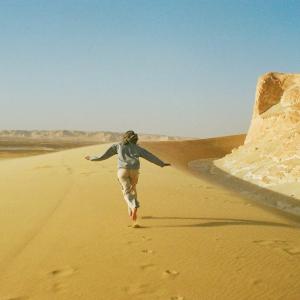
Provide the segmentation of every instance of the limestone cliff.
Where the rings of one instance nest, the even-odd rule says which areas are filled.
[[[256,90],[256,94],[253,115],[249,130],[244,144],[230,154],[219,160],[215,161],[216,165],[221,168],[236,176],[264,187],[296,197],[300,196],[300,74],[267,73],[259,78]]]

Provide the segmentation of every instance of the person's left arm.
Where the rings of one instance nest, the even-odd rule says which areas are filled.
[[[170,164],[168,163],[166,163],[161,160],[153,154],[145,149],[139,146],[138,147],[140,156],[145,159],[152,163],[157,165],[161,167],[170,166]]]

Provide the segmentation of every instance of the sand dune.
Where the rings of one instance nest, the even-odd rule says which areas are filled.
[[[142,228],[134,229],[126,227],[129,222],[124,201],[116,177],[116,160],[112,158],[103,162],[88,162],[82,158],[87,154],[95,154],[106,149],[107,145],[92,146],[32,157],[0,161],[0,185],[1,189],[0,212],[0,267],[0,300],[81,299],[87,300],[166,299],[300,299],[300,248],[298,223],[248,202],[239,195],[188,173],[186,165],[190,160],[223,156],[243,141],[243,135],[239,137],[193,141],[145,143],[145,147],[172,163],[174,167],[162,169],[143,160],[138,190],[141,204],[140,221]]]
[[[149,149],[154,151],[164,159],[172,161],[173,165],[181,169],[191,171],[188,168],[188,162],[198,159],[213,159],[220,158],[231,152],[232,149],[237,147],[243,144],[246,137],[245,133],[244,134],[229,136],[221,137],[196,140],[177,141],[157,142],[145,141],[141,144]]]

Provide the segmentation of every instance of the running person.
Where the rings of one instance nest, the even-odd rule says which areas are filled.
[[[122,187],[122,191],[126,202],[128,206],[128,211],[131,218],[133,222],[133,227],[138,227],[136,222],[137,218],[137,210],[140,206],[138,201],[137,196],[136,186],[138,182],[140,165],[139,156],[161,167],[170,166],[170,163],[165,163],[157,157],[145,149],[137,145],[138,135],[133,131],[127,131],[123,136],[121,143],[114,144],[103,154],[95,156],[86,156],[85,159],[92,161],[99,161],[107,159],[114,155],[118,154],[118,179]]]

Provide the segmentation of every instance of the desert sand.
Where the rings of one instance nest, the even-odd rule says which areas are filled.
[[[245,136],[240,136],[195,141],[147,142],[142,145],[173,165],[169,168],[160,168],[143,160],[138,190],[141,207],[139,211],[139,222],[142,227],[135,229],[128,227],[129,221],[126,208],[116,176],[116,157],[100,162],[90,162],[83,159],[84,155],[102,153],[109,144],[91,146],[37,156],[0,161],[0,183],[1,189],[0,212],[0,262],[1,266],[0,281],[0,300],[39,300],[44,299],[71,300],[112,300],[141,299],[145,300],[186,299],[198,300],[215,299],[300,299],[300,245],[298,220],[247,200],[238,193],[206,180],[205,174],[200,177],[188,168],[188,162],[198,159],[213,159],[221,157],[230,152],[232,148],[242,144]]]

